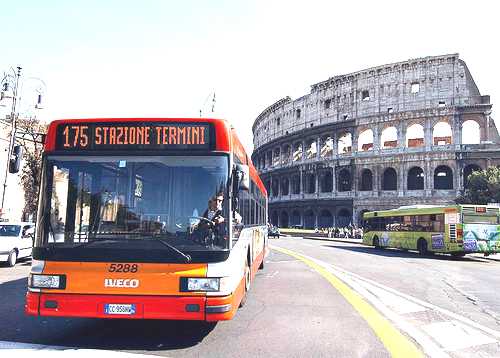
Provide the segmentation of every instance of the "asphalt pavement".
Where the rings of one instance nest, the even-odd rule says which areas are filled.
[[[266,261],[265,269],[258,272],[250,291],[246,306],[240,309],[232,321],[211,324],[200,322],[100,320],[26,317],[23,312],[24,298],[29,261],[19,264],[14,268],[0,267],[0,326],[0,349],[13,349],[16,354],[33,350],[52,354],[61,350],[67,354],[86,350],[180,357],[385,357],[395,354],[390,347],[398,343],[395,337],[385,335],[381,325],[373,321],[384,319],[386,326],[401,333],[400,339],[414,345],[425,355],[448,357],[500,357],[500,263],[490,258],[468,257],[458,259],[443,255],[421,257],[416,253],[393,250],[377,250],[351,241],[320,238],[307,239],[292,237],[270,240],[272,250]]]

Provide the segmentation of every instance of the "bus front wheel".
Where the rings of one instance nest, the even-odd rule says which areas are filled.
[[[250,267],[247,260],[245,267],[244,275],[245,275],[244,279],[245,279],[244,287],[244,291],[243,296],[240,302],[239,306],[240,308],[244,306],[246,302],[248,290],[250,289],[251,278],[251,274]]]
[[[380,246],[379,239],[376,235],[373,239],[373,245],[376,249],[380,249],[381,248]]]
[[[420,238],[417,243],[417,247],[419,254],[423,256],[428,254],[427,242],[425,239],[421,238]]]

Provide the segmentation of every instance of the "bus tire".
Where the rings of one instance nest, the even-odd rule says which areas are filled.
[[[464,252],[454,252],[450,254],[455,258],[460,258],[465,256],[467,254]]]
[[[373,245],[376,249],[380,249],[381,247],[379,242],[379,238],[376,236],[374,236],[373,241]]]
[[[7,264],[10,267],[12,267],[16,265],[18,255],[16,250],[12,250],[9,254]]]
[[[424,238],[420,238],[417,243],[417,247],[419,254],[423,256],[428,255],[429,251],[428,252],[427,242]]]
[[[245,303],[246,303],[248,290],[250,289],[251,278],[251,274],[250,267],[248,263],[248,261],[246,261],[244,276],[245,281],[244,286],[244,291],[243,296],[240,302],[239,307],[240,308],[244,307]]]

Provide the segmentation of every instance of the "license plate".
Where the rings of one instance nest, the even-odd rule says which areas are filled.
[[[105,304],[104,307],[105,314],[116,315],[132,315],[136,313],[136,305],[134,304]]]

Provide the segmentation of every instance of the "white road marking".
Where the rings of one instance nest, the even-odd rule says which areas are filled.
[[[72,347],[32,344],[4,341],[0,341],[1,356],[7,356],[8,353],[18,356],[35,356],[38,358],[69,357],[82,357],[97,356],[133,358],[144,357],[150,357],[150,355],[138,354],[118,351],[114,351],[91,349],[81,349]]]
[[[437,322],[422,326],[421,329],[425,331],[428,335],[434,338],[445,350],[452,351],[480,345],[494,343],[498,341],[490,337],[457,321],[450,321],[448,322]]]

